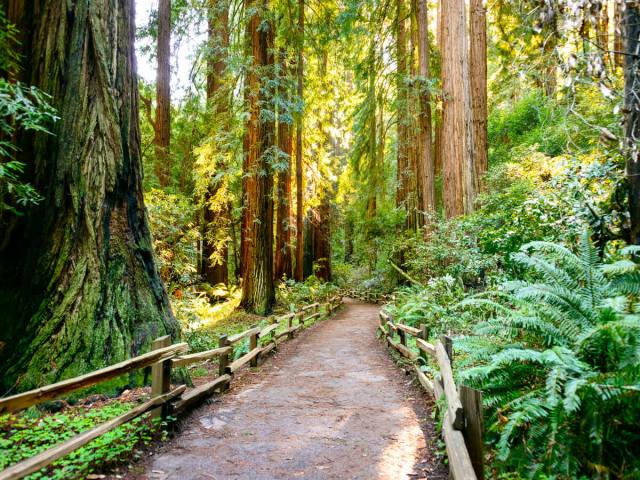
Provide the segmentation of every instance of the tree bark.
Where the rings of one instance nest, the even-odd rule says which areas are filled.
[[[312,221],[313,235],[313,245],[314,275],[323,282],[330,282],[332,277],[331,264],[331,205],[329,196],[325,193],[317,210],[317,213]]]
[[[430,79],[429,64],[428,13],[426,0],[417,0],[418,55],[419,74],[420,78],[418,83],[419,89],[420,109],[418,119],[419,132],[418,145],[418,172],[421,178],[422,193],[421,197],[422,201],[420,208],[423,214],[430,216],[435,212],[435,167],[432,146],[432,119],[430,91],[426,82]]]
[[[475,179],[475,189],[479,192],[483,187],[483,181],[488,168],[487,123],[487,44],[486,11],[483,0],[471,0],[470,7],[470,85],[471,89],[474,155]]]
[[[446,218],[451,218],[471,211],[473,195],[473,160],[470,154],[471,148],[471,113],[469,91],[467,26],[464,0],[442,0],[442,80],[443,102],[443,131],[447,133],[442,138],[444,206]]]
[[[411,228],[410,221],[413,217],[407,207],[407,196],[411,173],[408,167],[408,136],[407,129],[409,122],[407,88],[406,15],[405,0],[397,0],[397,24],[396,51],[397,73],[396,83],[397,95],[397,175],[396,207],[404,209],[406,218],[406,228]]]
[[[640,5],[629,3],[625,8],[623,16],[624,20],[623,26],[624,52],[625,117],[624,122],[625,139],[624,145],[629,192],[628,196],[630,221],[630,244],[640,245],[640,157],[639,153],[640,125]]]
[[[274,123],[270,115],[263,115],[263,110],[273,103],[271,94],[267,91],[269,82],[273,74],[274,60],[273,48],[274,30],[271,22],[266,22],[263,13],[267,6],[267,0],[251,0],[247,6],[247,11],[251,12],[247,29],[247,37],[251,39],[251,47],[253,63],[247,74],[246,85],[249,103],[249,117],[247,127],[246,142],[245,195],[246,218],[244,236],[245,246],[243,270],[244,274],[241,304],[247,311],[261,315],[269,314],[275,302],[275,292],[273,278],[273,174],[268,155],[274,145],[275,139]]]
[[[614,56],[614,63],[616,67],[623,67],[624,64],[623,53],[624,46],[622,37],[623,21],[623,13],[622,0],[614,0],[614,40],[613,44]]]
[[[286,156],[286,169],[279,171],[276,178],[277,206],[276,240],[275,255],[275,279],[285,278],[292,278],[293,272],[293,260],[291,240],[291,162],[293,154],[293,140],[291,124],[278,116],[278,143],[281,153]],[[286,77],[289,73],[286,63],[285,53],[281,51],[281,73]],[[290,92],[281,88],[281,93],[288,97]]]
[[[17,383],[20,388],[30,388],[112,364],[147,350],[154,338],[168,333],[177,337],[178,327],[154,262],[150,232],[143,201],[138,106],[138,89],[134,49],[135,29],[133,0],[78,0],[70,4],[37,0],[27,8],[23,2],[15,1],[11,20],[23,31],[21,80],[36,86],[49,94],[61,120],[51,127],[54,135],[22,133],[17,140],[18,157],[28,164],[27,178],[46,199],[22,216],[7,245],[0,253],[0,340],[6,346],[0,352],[0,376],[5,387]]]
[[[172,171],[172,163],[170,153],[170,109],[171,105],[170,82],[170,52],[171,30],[171,0],[159,0],[158,15],[157,60],[156,95],[156,114],[154,127],[155,133],[154,139],[155,155],[155,171],[161,187],[165,188],[170,184]]]
[[[213,285],[221,283],[228,284],[228,245],[229,229],[231,221],[228,199],[218,197],[225,196],[223,179],[210,179],[204,198],[203,273],[207,282]],[[209,7],[209,21],[208,30],[210,51],[207,61],[207,98],[215,117],[215,123],[223,128],[227,125],[227,118],[229,109],[225,75],[226,65],[229,43],[229,32],[228,21],[229,5],[228,0],[210,0]],[[220,164],[217,170],[224,170],[227,166]]]
[[[304,112],[301,110],[296,123],[296,245],[295,256],[296,254],[295,277],[296,281],[301,282],[304,280],[304,271],[303,267],[304,255],[304,240],[303,238],[304,230],[303,206],[304,198],[303,157],[303,126]],[[297,64],[297,89],[298,101],[303,102],[304,96],[303,86],[304,76],[304,61],[303,57],[305,34],[304,23],[305,23],[304,0],[298,0],[298,41]]]

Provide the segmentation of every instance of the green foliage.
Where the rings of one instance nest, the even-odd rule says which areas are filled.
[[[514,259],[525,268],[520,280],[505,282],[500,289],[474,296],[461,303],[465,308],[483,308],[494,312],[490,319],[479,324],[476,329],[477,337],[467,341],[467,348],[477,365],[461,374],[463,380],[483,390],[486,405],[491,413],[488,440],[495,446],[501,469],[519,471],[530,476],[555,475],[559,478],[600,475],[630,478],[640,473],[637,427],[640,417],[640,306],[637,301],[640,290],[640,267],[627,259],[604,265],[588,235],[584,233],[576,253],[557,243],[534,242],[524,246]]]
[[[316,277],[312,275],[306,279],[304,283],[298,283],[293,281],[281,282],[276,291],[277,303],[292,311],[305,305],[316,302],[322,302],[337,294],[338,287],[331,283],[323,283]]]
[[[15,215],[20,215],[23,208],[37,203],[42,200],[41,196],[28,182],[23,179],[25,164],[15,159],[16,148],[12,141],[13,136],[20,131],[48,132],[48,125],[57,120],[54,109],[49,105],[50,97],[36,88],[24,85],[19,82],[10,81],[5,78],[0,78],[0,219],[2,211],[7,211]],[[8,22],[2,9],[0,7],[0,71],[17,71],[19,58],[14,48],[17,42],[17,28]]]
[[[42,416],[30,416],[26,414],[12,414],[0,416],[0,470],[61,443],[80,433],[91,429],[122,414],[136,406],[131,403],[123,403],[113,402],[98,408],[79,408],[68,411]],[[157,428],[146,416],[141,416],[103,435],[81,448],[56,461],[52,465],[26,477],[30,480],[45,479],[63,480],[85,478],[91,473],[104,470],[123,462],[140,457],[140,452],[136,449],[158,437]]]
[[[192,203],[190,199],[180,194],[170,194],[157,189],[152,189],[145,194],[145,203],[148,210],[157,261],[161,276],[169,286],[187,285],[198,281],[196,266],[197,253],[196,247],[200,234],[194,221]]]

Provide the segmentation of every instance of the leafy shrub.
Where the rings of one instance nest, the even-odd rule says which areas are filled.
[[[162,278],[168,286],[187,285],[198,281],[196,266],[197,254],[196,247],[200,234],[194,222],[193,209],[190,199],[183,195],[167,193],[157,189],[152,189],[145,194],[145,203],[148,210],[157,262]]]
[[[120,403],[114,402],[98,408],[79,409],[42,416],[31,417],[25,414],[12,414],[0,416],[0,470],[37,454],[67,440],[80,433],[91,429],[122,414],[136,406],[131,403]],[[90,473],[106,469],[137,456],[136,447],[148,443],[157,436],[157,427],[144,415],[133,420],[103,435],[81,448],[56,461],[52,465],[26,477],[31,480],[42,479],[66,480],[85,477]]]
[[[589,236],[584,233],[577,255],[559,244],[536,241],[525,246],[515,258],[525,269],[524,280],[506,282],[500,290],[482,293],[462,303],[469,308],[488,307],[496,314],[476,327],[476,349],[469,349],[479,364],[461,374],[463,380],[482,389],[491,414],[489,441],[497,448],[497,458],[505,471],[518,471],[533,476],[554,475],[558,478],[576,478],[582,475],[628,477],[640,474],[640,446],[637,426],[640,419],[640,305],[637,300],[640,293],[640,267],[628,259],[603,265]]]

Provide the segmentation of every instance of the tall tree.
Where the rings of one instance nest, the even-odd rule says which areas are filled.
[[[473,195],[473,159],[471,155],[471,111],[469,89],[468,47],[465,5],[464,0],[442,0],[441,10],[442,20],[442,84],[443,106],[443,134],[442,142],[444,203],[445,215],[449,218],[464,214],[472,209]]]
[[[156,336],[179,333],[154,261],[148,224],[143,201],[138,110],[138,91],[134,49],[135,29],[133,0],[78,0],[70,4],[36,0],[32,4],[13,2],[10,20],[19,26],[23,35],[20,79],[49,93],[61,119],[53,128],[53,136],[23,133],[17,138],[18,156],[28,164],[28,179],[47,199],[22,216],[0,253],[0,340],[5,343],[0,368],[4,386],[17,382],[23,387],[31,387],[99,368],[145,351]]]
[[[487,122],[487,42],[486,9],[483,0],[470,0],[470,49],[469,62],[473,131],[473,147],[475,174],[475,188],[478,192],[482,187],[482,182],[488,167]]]
[[[157,58],[156,95],[156,114],[154,123],[155,171],[160,184],[163,188],[169,185],[171,179],[172,167],[170,152],[170,110],[171,106],[170,77],[171,10],[171,0],[159,0],[158,13]]]
[[[203,271],[206,281],[213,285],[228,282],[228,232],[231,221],[228,200],[224,198],[224,182],[221,174],[227,166],[221,163],[216,166],[205,192],[203,204]],[[228,125],[229,103],[226,74],[226,59],[228,54],[229,40],[229,28],[228,24],[229,6],[229,0],[210,0],[208,33],[209,37],[209,51],[207,65],[207,95],[210,108],[215,116],[214,123],[222,128]]]
[[[616,67],[623,67],[623,48],[624,48],[622,36],[623,22],[623,6],[622,4],[623,0],[614,0],[614,33],[613,37],[614,63]]]
[[[640,132],[640,8],[638,4],[629,2],[625,7],[623,14],[624,64],[624,81],[625,115],[624,124],[625,138],[624,145],[629,193],[628,197],[631,228],[629,242],[640,246],[640,150],[639,146]]]
[[[268,0],[250,0],[246,5],[249,16],[247,28],[247,37],[250,43],[252,64],[248,70],[245,87],[249,113],[245,137],[244,186],[244,219],[243,284],[241,305],[248,311],[263,315],[269,314],[275,301],[275,292],[273,278],[273,174],[270,157],[275,143],[275,127],[272,113],[268,112],[273,102],[273,96],[269,88],[273,76],[274,60],[273,48],[274,32],[273,23],[267,19]]]
[[[291,234],[291,168],[293,152],[293,138],[290,118],[286,112],[279,112],[278,119],[278,144],[281,154],[285,156],[286,167],[278,171],[276,179],[277,206],[275,260],[275,278],[280,280],[284,276],[292,279],[293,269]],[[289,72],[285,51],[280,51],[280,68],[281,78],[279,84],[280,95],[286,99],[284,103],[289,103],[290,91],[287,84],[287,80]]]
[[[304,111],[299,112],[296,124],[296,241],[296,257],[295,276],[296,280],[300,282],[304,280],[303,260],[304,260],[304,242],[303,238],[304,232],[303,204],[304,200],[303,155],[303,127]],[[303,102],[304,86],[304,59],[303,54],[304,50],[305,30],[304,25],[305,21],[304,0],[298,0],[298,24],[297,79],[297,94],[299,101]]]
[[[432,124],[431,101],[428,81],[430,77],[429,66],[429,55],[428,21],[427,0],[417,0],[416,14],[417,18],[418,44],[419,103],[418,126],[418,173],[421,178],[420,184],[422,189],[421,196],[422,201],[420,208],[423,213],[430,214],[435,211],[435,169],[432,140]]]
[[[405,210],[407,228],[412,228],[412,221],[416,218],[407,208],[407,200],[411,173],[408,162],[408,134],[407,129],[409,124],[407,86],[407,67],[406,12],[405,0],[396,0],[397,13],[396,18],[396,63],[397,67],[396,85],[397,97],[396,101],[397,115],[397,177],[396,206]]]

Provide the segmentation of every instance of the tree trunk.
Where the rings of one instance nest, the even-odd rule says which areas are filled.
[[[313,249],[314,271],[315,276],[323,282],[330,282],[332,277],[331,266],[331,205],[329,196],[325,193],[317,210],[317,215],[312,219],[313,237]]]
[[[226,198],[227,193],[222,178],[210,179],[204,198],[203,272],[207,282],[213,285],[221,283],[228,284],[228,231],[231,223],[230,212],[230,207]],[[209,7],[209,21],[208,30],[210,51],[207,61],[207,99],[215,115],[215,124],[226,126],[229,107],[225,81],[226,59],[228,53],[229,39],[228,14],[229,5],[227,0],[210,0]],[[223,170],[227,167],[223,164],[218,166],[217,170]]]
[[[17,382],[20,388],[29,388],[90,371],[146,351],[154,338],[169,333],[175,338],[179,332],[153,258],[151,237],[143,201],[138,112],[138,92],[134,47],[135,32],[134,1],[78,0],[70,4],[38,0],[28,9],[17,0],[11,10],[17,16],[11,19],[23,32],[21,80],[49,93],[61,119],[52,127],[54,135],[22,133],[17,141],[19,159],[28,164],[27,178],[46,198],[22,217],[0,256],[0,342],[6,345],[1,351],[0,374],[5,387]],[[127,383],[126,378],[113,383]]]
[[[285,155],[287,164],[286,169],[278,171],[276,189],[278,202],[277,210],[275,261],[275,278],[280,279],[284,277],[291,279],[293,272],[293,264],[291,238],[291,162],[293,151],[292,125],[278,116],[278,143],[281,153]],[[282,75],[288,76],[285,53],[281,52]],[[284,95],[289,97],[289,91],[285,91]]]
[[[474,155],[475,179],[475,190],[480,191],[483,187],[483,181],[488,168],[487,125],[487,46],[486,9],[483,0],[471,0],[470,7],[470,56],[469,61],[472,110]]]
[[[408,168],[408,139],[407,128],[409,124],[407,88],[406,15],[405,0],[397,0],[397,30],[396,47],[397,77],[396,81],[397,97],[397,174],[396,207],[404,209],[406,217],[406,227],[411,228],[410,219],[413,218],[411,212],[407,208],[407,195],[411,172]]]
[[[624,46],[622,37],[623,21],[623,13],[622,0],[614,0],[614,40],[613,44],[614,56],[614,63],[616,67],[623,67],[624,61],[623,56],[624,58],[623,52]]]
[[[259,5],[253,0],[247,4],[247,11],[251,12],[246,35],[251,41],[251,48],[253,63],[247,74],[246,85],[249,103],[248,107],[250,114],[247,126],[246,143],[246,168],[243,175],[246,180],[245,201],[246,215],[244,237],[245,242],[244,273],[241,304],[247,311],[261,315],[266,315],[271,312],[275,299],[273,275],[273,173],[269,158],[269,151],[274,145],[274,123],[270,115],[263,115],[263,110],[274,102],[271,95],[267,90],[267,86],[273,73],[274,60],[273,47],[274,31],[272,23],[264,21],[263,10],[267,9],[267,1],[261,0]]]
[[[467,49],[468,49],[464,0],[442,0],[442,80],[443,102],[443,131],[447,133],[442,138],[444,204],[446,217],[449,218],[464,214],[471,210],[473,194],[473,161],[470,155],[471,144],[470,131],[471,126],[470,117],[471,112],[468,85],[469,85]]]
[[[629,194],[630,235],[629,242],[635,245],[640,245],[640,156],[638,139],[640,139],[640,5],[628,3],[624,11],[624,53],[625,115],[624,123],[625,137],[624,143]]]
[[[418,52],[418,71],[420,78],[418,84],[419,89],[420,109],[418,119],[419,132],[418,143],[418,173],[421,178],[422,193],[421,197],[422,203],[420,207],[422,213],[431,216],[435,211],[435,168],[432,147],[432,126],[431,101],[427,81],[430,77],[429,66],[429,48],[427,0],[417,0],[417,8]]]
[[[442,174],[442,110],[438,108],[435,113],[434,144],[434,165],[435,175],[438,176]],[[441,45],[442,33],[442,17],[441,6],[442,0],[438,0],[437,5],[436,36],[436,43],[440,56],[442,51]]]
[[[304,232],[303,203],[304,199],[303,156],[303,126],[304,112],[300,111],[296,124],[296,252],[295,280],[301,283],[304,279],[304,272],[303,268],[304,254],[304,243],[303,236]],[[305,19],[304,4],[304,0],[298,0],[298,41],[297,64],[297,93],[299,102],[303,102],[303,88],[304,72],[303,55],[305,35],[304,25]]]
[[[155,171],[162,189],[167,187],[171,181],[172,165],[170,154],[170,109],[171,105],[170,88],[170,52],[171,30],[171,0],[159,0],[158,15],[157,58],[156,97],[156,115],[154,127],[155,133],[154,139],[155,153]]]

